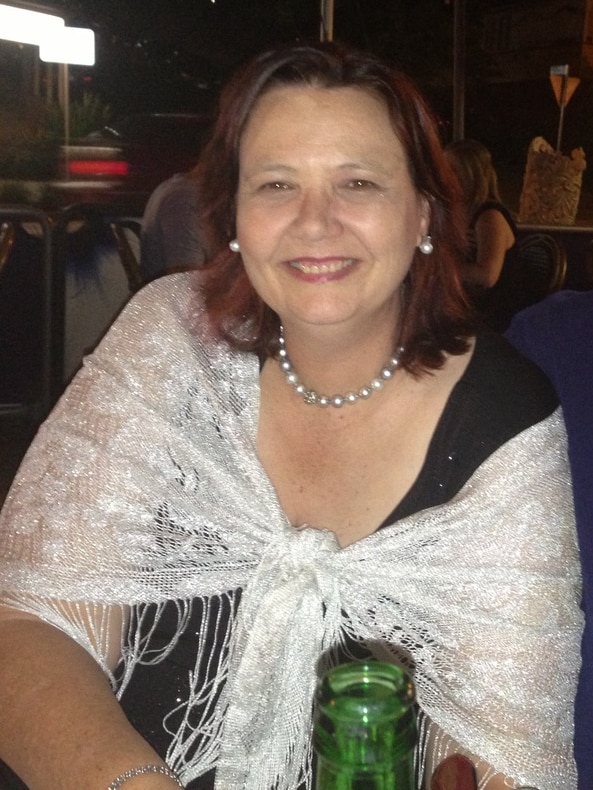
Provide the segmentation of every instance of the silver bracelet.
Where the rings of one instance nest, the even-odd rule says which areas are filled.
[[[171,769],[166,766],[153,764],[146,764],[129,770],[119,775],[109,786],[106,790],[117,790],[127,781],[139,775],[152,773],[164,775],[174,780],[179,787],[184,788],[176,774]]]

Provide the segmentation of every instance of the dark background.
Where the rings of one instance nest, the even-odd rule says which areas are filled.
[[[91,70],[78,70],[78,85],[84,79],[118,110],[141,109],[160,110],[193,109],[201,102],[207,102],[231,71],[256,52],[280,42],[319,39],[320,0],[145,0],[61,0],[54,5],[64,8],[68,23],[94,28],[97,38],[97,63]],[[453,6],[442,0],[335,0],[334,38],[375,52],[400,65],[414,76],[445,110],[452,79],[453,25]],[[467,5],[468,56],[474,77],[484,73],[487,67],[479,48],[479,30],[483,13],[493,3],[486,0],[470,0]]]
[[[70,67],[70,97],[74,103],[89,91],[108,107],[113,120],[134,111],[209,111],[214,108],[220,86],[234,69],[255,53],[278,43],[320,39],[320,0],[120,0],[52,0],[51,7],[64,14],[67,24],[91,27],[96,35],[96,63],[92,68]],[[554,146],[558,129],[559,111],[549,81],[547,60],[538,78],[524,84],[504,80],[482,47],[486,12],[501,5],[501,0],[465,0],[465,136],[481,140],[490,148],[505,185],[508,201],[514,209],[530,141],[539,134]],[[454,61],[454,0],[335,0],[334,38],[370,50],[400,66],[414,78],[431,101],[440,119],[444,143],[452,137]],[[583,79],[565,112],[563,153],[582,146],[586,153],[593,150],[593,80]],[[0,70],[0,113],[7,115],[22,104],[22,90],[15,89],[10,108],[11,86],[18,84],[3,66]],[[531,4],[539,26],[547,22],[553,30],[554,18],[538,11],[539,1]],[[593,169],[585,172],[583,186],[593,182]]]
[[[92,27],[96,33],[97,61],[93,69],[72,69],[73,99],[83,88],[91,88],[108,103],[116,115],[134,110],[169,111],[176,110],[199,111],[213,107],[219,86],[238,65],[257,52],[276,43],[320,38],[320,0],[111,0],[58,0],[55,5],[64,9],[68,23]],[[335,0],[334,38],[371,50],[399,65],[417,80],[440,116],[445,139],[451,135],[453,81],[454,2],[443,0]],[[483,140],[503,164],[521,165],[530,140],[539,133],[554,144],[558,121],[558,110],[546,72],[536,85],[510,85],[496,81],[495,68],[481,48],[485,12],[499,5],[501,0],[466,0],[465,23],[466,58],[465,111],[466,135]],[[585,145],[593,134],[586,109],[592,104],[591,86],[583,82],[565,113],[565,147]]]

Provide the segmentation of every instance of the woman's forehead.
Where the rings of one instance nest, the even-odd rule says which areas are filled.
[[[370,144],[380,138],[386,138],[390,144],[396,139],[402,145],[394,128],[385,100],[373,90],[359,87],[326,87],[314,85],[285,85],[272,88],[265,92],[254,105],[242,131],[241,145],[247,137],[251,140],[259,136],[269,134],[272,142],[276,141],[275,134],[288,139],[298,138],[299,134],[310,134],[309,141],[322,140],[331,136],[339,137],[341,129],[345,135],[351,131],[361,136],[360,141],[368,140]]]

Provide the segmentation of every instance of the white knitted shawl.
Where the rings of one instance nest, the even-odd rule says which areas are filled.
[[[202,597],[210,632],[216,631],[224,650],[213,659],[208,641],[200,639],[186,718],[200,709],[199,721],[177,729],[167,759],[186,782],[217,765],[218,790],[295,790],[303,779],[310,786],[310,715],[317,674],[347,637],[368,642],[376,656],[404,662],[413,672],[420,707],[441,737],[428,739],[440,757],[456,742],[515,781],[548,790],[576,787],[572,750],[572,720],[581,631],[580,580],[561,414],[557,413],[501,446],[479,469],[450,503],[418,513],[341,550],[331,532],[290,526],[255,452],[259,394],[258,360],[201,338],[200,313],[189,275],[176,275],[154,282],[132,300],[39,432],[8,498],[0,522],[0,590],[3,598],[57,625],[88,649],[107,671],[120,695],[138,662],[157,663],[169,649],[155,652],[134,632],[121,634],[125,654],[116,678],[108,666],[111,615],[132,606],[132,622],[141,620],[147,604],[178,600],[181,630],[193,598]],[[232,601],[243,590],[238,612],[223,624],[210,601]],[[202,689],[196,679],[206,665],[215,679]]]

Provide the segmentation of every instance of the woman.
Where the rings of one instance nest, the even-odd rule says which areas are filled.
[[[483,788],[536,784],[543,789],[565,788],[575,775],[571,750],[573,701],[581,626],[578,567],[561,417],[549,383],[499,337],[473,336],[456,268],[464,247],[457,196],[431,114],[409,79],[371,56],[328,44],[266,52],[238,74],[222,95],[219,116],[199,167],[209,261],[202,272],[161,278],[135,296],[40,432],[5,506],[2,525],[3,587],[0,754],[31,787],[162,789],[176,786],[164,759],[188,788],[286,788],[311,787],[310,714],[317,673],[331,662],[368,653],[402,663],[413,673],[422,715],[419,787],[427,786],[434,766],[450,752],[472,754]]]
[[[464,196],[465,218],[468,230],[469,248],[462,271],[465,288],[480,314],[492,329],[505,330],[513,314],[518,308],[511,297],[515,288],[514,279],[519,262],[519,251],[516,241],[517,229],[511,214],[502,201],[499,191],[497,174],[489,151],[483,144],[471,139],[464,139],[448,144],[446,151],[449,161],[459,180]]]
[[[483,144],[471,139],[464,139],[450,144],[447,148],[447,155],[463,189],[466,221],[470,231],[471,245],[471,258],[463,270],[464,280],[469,284],[483,289],[492,287],[498,282],[507,256],[511,255],[516,243],[516,227],[511,215],[500,197],[497,174],[489,151]]]

